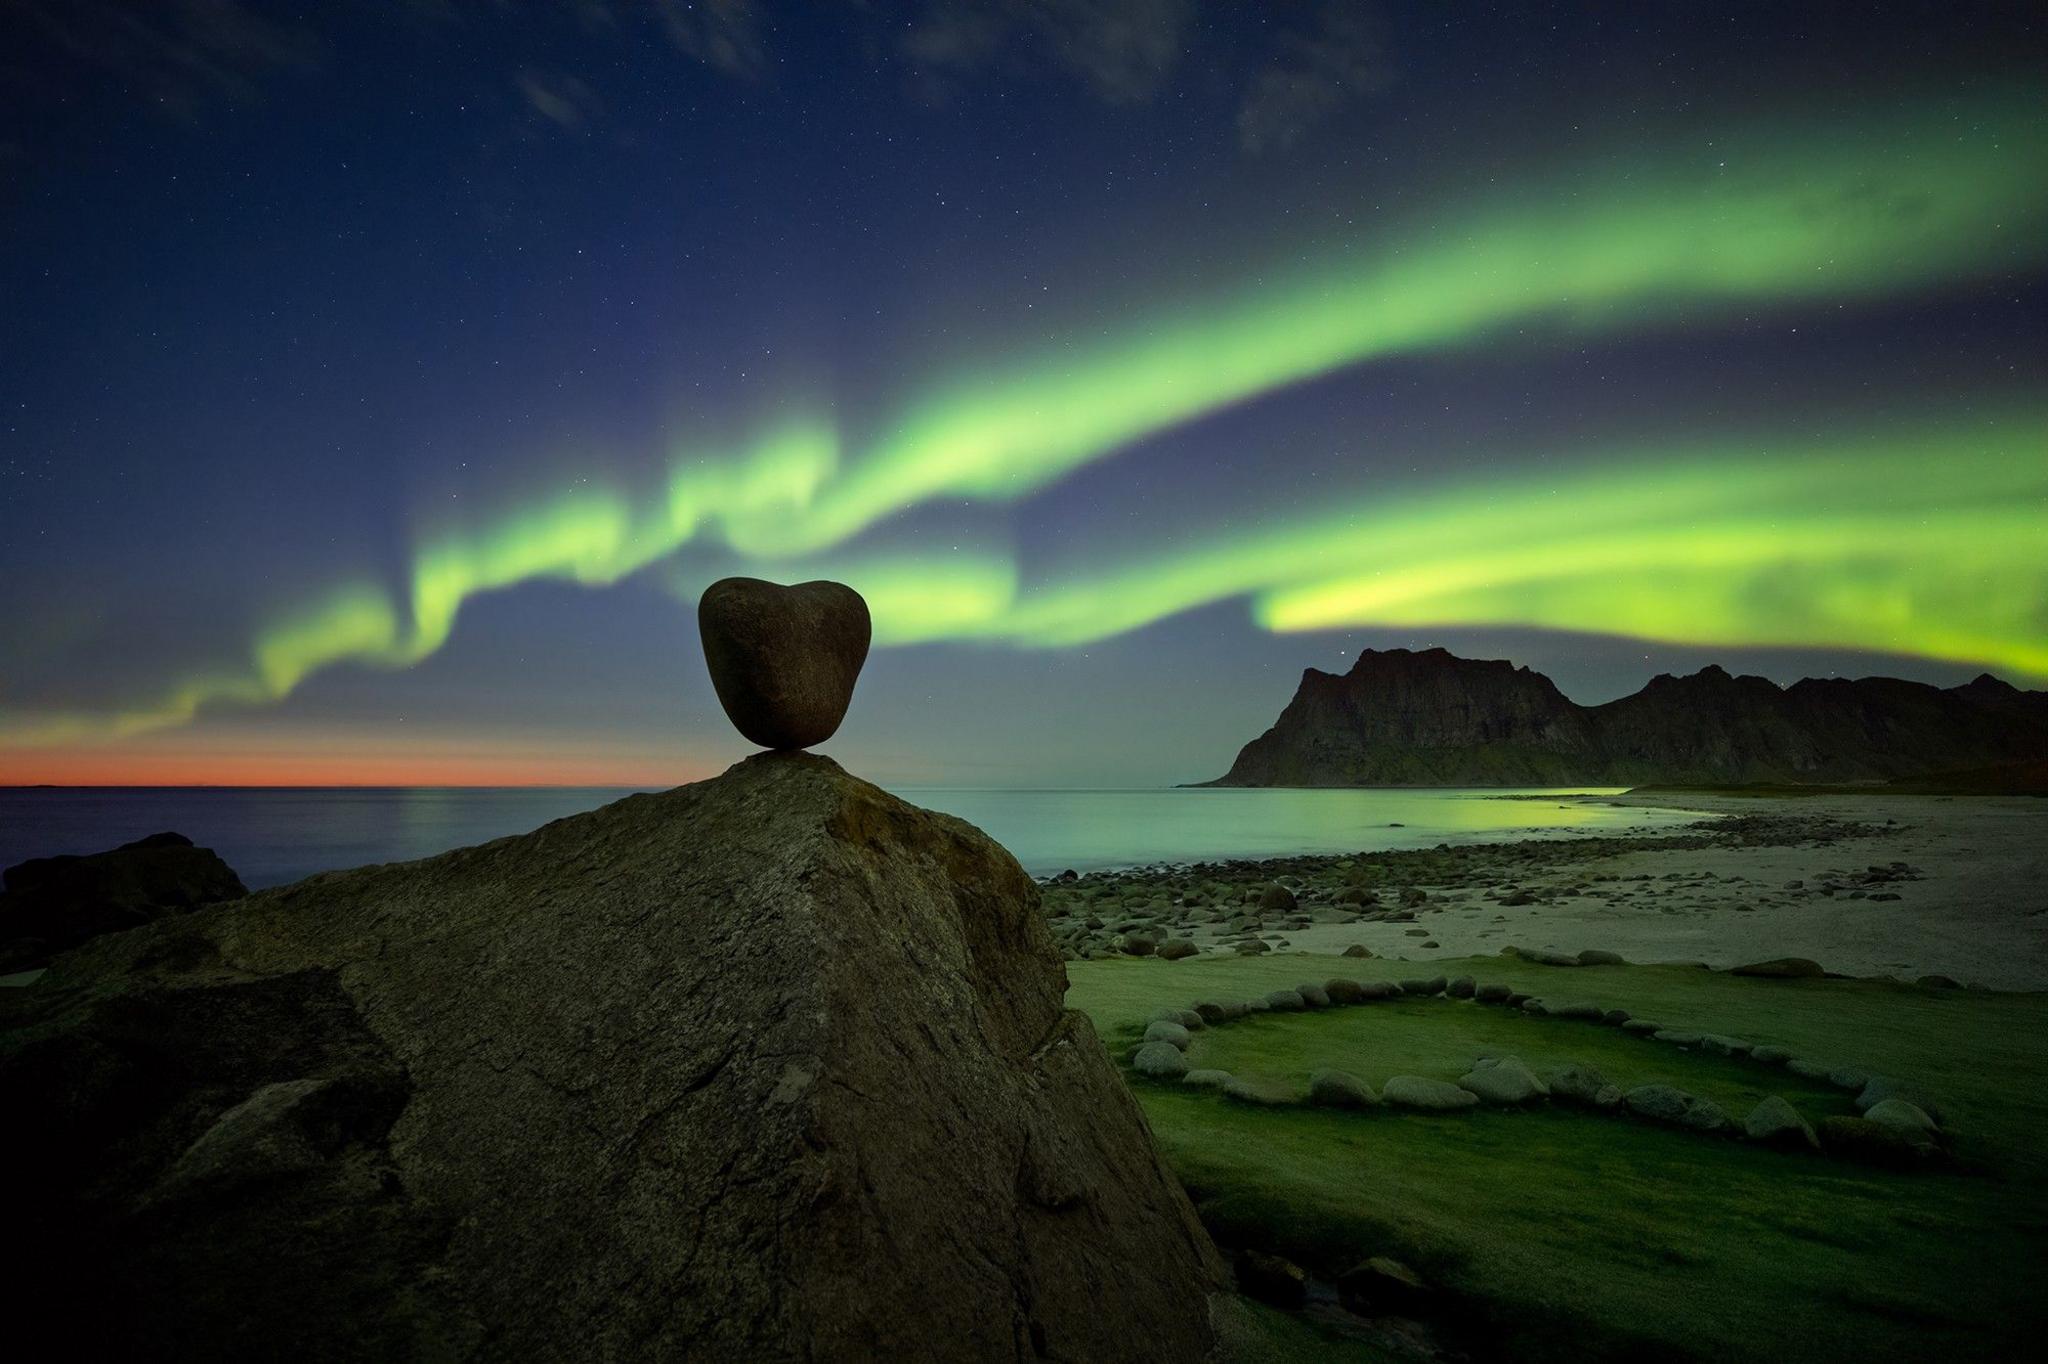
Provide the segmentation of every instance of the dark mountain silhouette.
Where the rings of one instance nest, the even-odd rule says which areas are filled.
[[[1204,785],[1249,786],[1866,783],[2022,768],[2048,760],[2048,693],[2022,691],[1988,675],[1949,689],[1891,678],[1805,679],[1788,687],[1710,666],[1687,677],[1660,675],[1635,694],[1594,707],[1575,705],[1546,676],[1501,660],[1469,660],[1440,649],[1417,651],[1364,651],[1347,675],[1306,670],[1294,697],[1271,729],[1243,747],[1227,775]]]

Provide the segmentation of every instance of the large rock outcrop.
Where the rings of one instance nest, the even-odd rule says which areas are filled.
[[[1989,676],[1949,690],[1888,678],[1805,680],[1788,687],[1710,667],[1687,677],[1659,676],[1633,695],[1596,707],[1576,706],[1540,673],[1502,661],[1466,660],[1439,649],[1364,651],[1342,677],[1309,668],[1275,726],[1243,747],[1228,773],[1208,786],[1703,784],[1871,782],[2021,765],[2048,759],[2048,693],[2019,691]]]
[[[146,837],[102,853],[35,858],[10,867],[0,876],[0,971],[18,970],[100,934],[126,930],[161,916],[243,896],[247,891],[235,872],[213,850],[196,847],[182,834],[167,832]]]
[[[1063,1009],[1064,972],[1027,877],[1004,850],[964,822],[907,805],[811,754],[762,754],[710,780],[423,861],[329,874],[87,944],[7,1002],[0,1071],[17,1150],[10,1239],[37,1252],[15,1281],[63,1331],[67,1352],[105,1357],[836,1360],[1192,1360],[1205,1353],[1216,1255],[1085,1016]]]

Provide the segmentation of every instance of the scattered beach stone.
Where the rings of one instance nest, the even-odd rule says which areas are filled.
[[[1476,1095],[1485,1102],[1504,1105],[1519,1104],[1548,1095],[1548,1087],[1518,1057],[1508,1056],[1476,1067],[1457,1081],[1459,1088]]]
[[[1961,983],[1948,976],[1936,974],[1919,976],[1914,983],[1921,987],[1938,989],[1959,990],[1963,988]]]
[[[1618,954],[1611,951],[1592,949],[1580,951],[1577,957],[1580,966],[1617,966],[1626,964],[1624,959]]]
[[[1198,955],[1200,950],[1192,940],[1184,938],[1169,938],[1157,948],[1156,955],[1163,960],[1176,961]]]
[[[1474,998],[1481,1003],[1502,1003],[1507,1001],[1511,993],[1510,988],[1504,985],[1490,983],[1476,986],[1474,992]]]
[[[1258,939],[1250,939],[1235,944],[1235,950],[1242,955],[1252,955],[1263,954],[1270,951],[1268,944]]]
[[[1751,1059],[1763,1064],[1772,1065],[1783,1065],[1793,1060],[1793,1055],[1788,1048],[1771,1045],[1759,1045],[1750,1050]]]
[[[721,578],[705,590],[697,606],[700,637],[714,689],[730,721],[751,742],[775,750],[807,748],[830,739],[842,722],[871,643],[871,621],[867,604],[857,591],[840,583],[821,580],[786,586],[746,577]]]
[[[1566,1019],[1597,1022],[1603,1019],[1603,1011],[1597,1004],[1587,1001],[1572,1001],[1547,1007],[1551,1016]]]
[[[1549,1012],[1548,1006],[1541,999],[1530,997],[1524,997],[1519,1007],[1522,1011],[1533,1016],[1547,1016]]]
[[[1819,978],[1825,975],[1824,969],[1816,962],[1806,958],[1787,957],[1756,962],[1731,968],[1729,974],[1748,977],[1782,979]]]
[[[1286,1310],[1299,1310],[1307,1300],[1308,1276],[1304,1270],[1286,1259],[1254,1250],[1239,1252],[1235,1268],[1239,1288],[1247,1297]]]
[[[1360,982],[1360,989],[1362,1000],[1367,1002],[1391,999],[1397,996],[1399,991],[1394,982],[1382,980]]]
[[[1441,977],[1433,980],[1414,978],[1399,981],[1401,994],[1422,997],[1432,996],[1441,992],[1445,983]]]
[[[1619,1027],[1630,1021],[1631,1016],[1628,1011],[1620,1009],[1608,1009],[1602,1013],[1600,1021],[1609,1026]]]
[[[1366,1083],[1347,1072],[1333,1069],[1320,1069],[1311,1073],[1309,1079],[1309,1103],[1323,1107],[1351,1109],[1378,1106],[1379,1098]]]
[[[12,972],[46,962],[53,955],[99,935],[123,931],[206,904],[241,898],[247,893],[237,874],[213,850],[194,847],[186,836],[168,831],[128,842],[106,852],[34,858],[7,868],[0,878],[0,971]]]
[[[1689,1031],[1665,1029],[1652,1034],[1654,1040],[1682,1047],[1698,1046],[1702,1040],[1701,1034]]]
[[[1194,1012],[1208,1024],[1213,1025],[1228,1021],[1241,1015],[1241,1011],[1233,1011],[1233,1006],[1222,1002],[1214,1001],[1199,1001],[1192,1006]]]
[[[1133,1057],[1132,1066],[1139,1074],[1158,1079],[1179,1079],[1188,1072],[1189,1066],[1180,1048],[1164,1041],[1149,1041],[1140,1046]]]
[[[1390,1078],[1381,1088],[1381,1100],[1387,1104],[1424,1111],[1452,1111],[1475,1106],[1480,1102],[1476,1095],[1456,1085],[1422,1077],[1403,1075]]]
[[[1715,1054],[1733,1057],[1748,1055],[1752,1050],[1752,1045],[1743,1040],[1722,1035],[1707,1034],[1702,1036],[1701,1045],[1707,1051]]]
[[[1297,901],[1293,892],[1285,885],[1275,882],[1266,886],[1259,894],[1258,905],[1263,913],[1285,913],[1297,909]]]
[[[1310,982],[1302,982],[1295,985],[1294,990],[1308,1007],[1317,1009],[1330,1007],[1332,999],[1323,986]]]
[[[1476,990],[1475,982],[1469,977],[1462,976],[1450,980],[1445,989],[1445,993],[1452,998],[1469,999],[1474,997]]]
[[[1827,1082],[1837,1068],[1831,1063],[1804,1059],[1795,1057],[1785,1063],[1786,1070],[1803,1078]]]
[[[1636,1018],[1632,1018],[1621,1024],[1623,1031],[1628,1033],[1653,1036],[1658,1032],[1665,1030],[1662,1024],[1651,1020]]]
[[[1769,1145],[1819,1150],[1819,1141],[1813,1129],[1789,1102],[1780,1096],[1772,1095],[1763,1100],[1751,1111],[1744,1124],[1744,1132],[1749,1139]]]
[[[1160,942],[1156,934],[1141,931],[1118,934],[1112,941],[1112,946],[1123,953],[1133,956],[1144,956],[1153,954]]]
[[[1521,1008],[1528,1002],[1531,997],[1525,993],[1511,990],[1509,994],[1501,1001],[1507,1008]]]
[[[1274,1011],[1291,1012],[1306,1010],[1306,1001],[1296,991],[1289,989],[1279,989],[1267,993],[1263,998],[1268,1008]]]
[[[1872,1077],[1867,1071],[1854,1067],[1837,1067],[1826,1076],[1829,1083],[1839,1088],[1855,1091],[1860,1091],[1866,1087]]]
[[[1629,1089],[1623,1098],[1630,1111],[1647,1119],[1707,1133],[1725,1132],[1733,1126],[1730,1118],[1718,1105],[1670,1085],[1648,1084]]]
[[[1231,1073],[1225,1070],[1209,1068],[1189,1069],[1182,1077],[1182,1085],[1219,1090],[1234,1078]]]
[[[1352,944],[1343,951],[1342,956],[1354,958],[1370,958],[1374,956],[1373,952],[1362,944]]]
[[[1185,1052],[1192,1039],[1187,1029],[1177,1022],[1170,1022],[1161,1020],[1150,1023],[1144,1032],[1144,1043],[1163,1042]]]
[[[1362,1316],[1418,1315],[1427,1313],[1429,1288],[1417,1273],[1400,1261],[1385,1256],[1374,1256],[1339,1275],[1335,1285],[1341,1302],[1349,1310]]]

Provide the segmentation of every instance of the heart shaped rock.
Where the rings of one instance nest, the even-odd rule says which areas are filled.
[[[823,580],[784,586],[752,578],[734,577],[717,581],[704,591],[697,608],[701,640],[715,690],[729,719],[745,738],[768,749],[800,749],[824,742],[835,733],[844,716],[871,642],[871,618],[863,597],[845,584]]]

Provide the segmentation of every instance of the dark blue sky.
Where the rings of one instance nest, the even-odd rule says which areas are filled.
[[[711,575],[842,573],[882,603],[882,565],[916,564],[834,753],[877,779],[1002,785],[1159,783],[1211,777],[1279,711],[1303,666],[1342,668],[1360,646],[1433,644],[1532,664],[1587,701],[1711,661],[1780,678],[1841,670],[1960,682],[1988,665],[2021,678],[2048,621],[2032,540],[1980,557],[2014,499],[2039,508],[2048,329],[2040,228],[2042,26],[2029,6],[1482,6],[1071,1],[914,4],[616,3],[275,6],[219,0],[26,0],[0,17],[0,780],[657,780],[701,775],[743,751],[710,698],[687,602]],[[1549,540],[1506,567],[1483,532],[1430,566],[1428,594],[1321,628],[1275,631],[1268,598],[1326,577],[1271,543],[1355,504],[1363,543],[1403,528],[1471,528],[1493,487],[1563,524],[1630,480],[1754,458],[1895,468],[1903,428],[1935,459],[1976,450],[1939,562],[1864,514],[1857,480],[1762,492],[1712,523],[1652,507],[1599,591],[1527,568],[1592,550]],[[749,467],[790,425],[829,431],[830,467],[785,510],[724,475],[694,531],[661,518],[682,470]],[[590,494],[624,507],[633,546],[547,550]],[[421,568],[457,544],[466,579],[445,639],[419,622]],[[987,613],[957,621],[926,598],[993,574],[1009,586]],[[1530,299],[1527,280],[1470,245],[1524,242],[1557,294]],[[1162,345],[1215,400],[1151,400]],[[1051,639],[1030,614],[1055,589],[1096,626]],[[1381,582],[1409,559],[1365,560],[1336,549],[1326,576]],[[1689,546],[1746,546],[1740,581],[1711,554],[1655,552],[1664,523]],[[1639,570],[1672,610],[1614,601],[1613,578]],[[1732,200],[1687,197],[1728,170],[1758,177]],[[886,475],[936,459],[944,475],[903,485]],[[1317,312],[1330,296],[1357,301],[1348,323]],[[1953,632],[1954,603],[1997,599]],[[1703,272],[1690,241],[1733,262]]]

